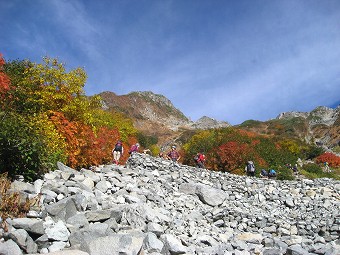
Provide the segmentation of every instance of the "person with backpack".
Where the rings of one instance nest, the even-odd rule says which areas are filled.
[[[329,173],[331,172],[329,165],[329,163],[328,162],[324,162],[324,172]]]
[[[115,145],[114,149],[112,150],[113,156],[113,163],[118,164],[119,164],[120,157],[122,156],[124,150],[123,146],[122,141],[118,140],[116,144]]]
[[[268,174],[266,170],[264,169],[262,169],[260,175],[263,179],[264,178],[268,177]]]
[[[198,168],[205,168],[205,165],[204,164],[206,159],[204,154],[200,152],[196,154],[194,158],[195,161]]]
[[[140,145],[141,144],[137,143],[133,145],[132,145],[129,151],[129,154],[131,154],[135,152],[138,152]]]
[[[248,161],[246,166],[245,169],[246,172],[248,176],[255,176],[255,166],[253,162],[252,161]]]
[[[299,165],[295,164],[292,169],[295,175],[298,175],[298,166]]]
[[[176,149],[176,146],[172,146],[171,149],[171,151],[167,154],[167,158],[169,159],[175,163],[179,161],[180,157],[180,155]]]
[[[269,178],[274,177],[276,177],[276,171],[274,169],[270,169],[268,175]]]

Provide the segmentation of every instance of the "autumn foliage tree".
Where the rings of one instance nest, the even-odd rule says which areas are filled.
[[[224,144],[223,144],[217,148],[216,153],[218,155],[219,167],[220,170],[223,171],[233,172],[238,169],[246,163],[249,159],[249,155],[253,153],[253,151],[251,147],[247,144],[241,144],[236,141],[231,141]]]
[[[184,159],[184,163],[190,164],[194,163],[192,159],[195,154],[199,151],[203,151],[207,156],[207,162],[206,166],[210,169],[218,171],[226,171],[240,174],[244,173],[244,169],[247,161],[253,160],[257,169],[266,168],[272,168],[279,169],[287,163],[293,164],[302,153],[297,148],[301,148],[295,140],[276,139],[251,132],[237,129],[232,127],[201,131],[194,135],[184,144],[183,148],[185,152]]]
[[[5,61],[2,56],[2,54],[0,54],[0,99],[3,103],[7,98],[7,94],[10,89],[10,80],[8,76],[4,73],[4,69]],[[4,106],[3,104],[2,106]]]
[[[26,179],[34,179],[40,174],[52,168],[58,160],[77,169],[109,162],[112,158],[111,150],[118,139],[124,140],[127,151],[131,139],[137,132],[133,125],[132,121],[125,116],[114,112],[107,112],[101,109],[101,99],[97,96],[86,97],[83,89],[87,75],[81,67],[66,72],[65,65],[56,59],[45,57],[42,63],[34,63],[27,60],[21,61],[14,61],[7,63],[1,57],[0,64],[0,96],[2,100],[0,106],[2,110],[0,116],[4,121],[0,124],[1,159],[0,164],[1,172],[9,171],[9,177],[18,174],[23,174]],[[9,162],[5,157],[11,153],[16,156]],[[21,130],[22,135],[18,140],[16,136],[16,130]]]
[[[320,164],[323,163],[328,162],[329,166],[334,167],[339,167],[340,165],[340,157],[334,154],[329,152],[325,152],[316,158],[316,163]]]

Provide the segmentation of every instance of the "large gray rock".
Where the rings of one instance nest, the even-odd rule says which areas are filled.
[[[19,229],[15,230],[11,230],[8,235],[8,237],[9,237],[17,243],[21,249],[25,251],[27,253],[33,253],[37,252],[38,247],[37,245],[24,229]]]
[[[137,232],[135,233],[132,232],[127,234],[117,234],[110,236],[100,237],[90,241],[82,244],[82,249],[92,255],[108,255],[121,254],[132,255],[141,254],[142,250],[143,242],[144,237],[142,233]]]
[[[46,230],[45,230],[49,240],[58,241],[68,241],[68,239],[70,235],[70,233],[63,221],[59,220],[58,222],[46,225]]]
[[[147,233],[145,238],[144,241],[144,248],[149,252],[156,252],[160,253],[162,250],[164,246],[163,242],[158,239],[156,235],[156,234],[150,232],[148,233]]]
[[[102,221],[106,220],[110,218],[112,213],[112,210],[98,210],[94,211],[89,211],[85,213],[85,215],[88,221],[91,222],[95,222]]]
[[[4,242],[0,242],[0,254],[3,255],[22,255],[23,253],[20,248],[13,240],[10,239]]]
[[[16,228],[19,229],[23,229],[27,231],[28,232],[39,235],[43,235],[45,233],[44,229],[43,224],[44,221],[39,219],[23,218],[16,218],[11,221],[11,225]]]
[[[222,190],[212,188],[206,185],[198,185],[196,189],[196,193],[202,202],[211,206],[216,206],[220,205],[226,200],[227,196],[227,194]]]
[[[169,234],[165,234],[161,236],[161,240],[163,240],[164,244],[163,252],[165,252],[165,254],[168,250],[170,253],[171,254],[184,254],[187,252],[187,248],[186,247],[182,245],[181,241],[174,236],[174,235]]]
[[[35,194],[36,191],[34,185],[33,185],[29,183],[18,181],[15,180],[15,181],[11,183],[11,185],[10,190],[16,192],[25,192],[29,194]]]

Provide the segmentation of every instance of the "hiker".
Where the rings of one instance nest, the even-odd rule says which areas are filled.
[[[329,165],[329,163],[328,162],[324,162],[324,172],[329,173],[331,172]]]
[[[262,169],[260,173],[260,175],[263,179],[264,178],[268,177],[268,174],[266,170],[264,169]]]
[[[118,140],[116,144],[115,145],[114,149],[112,150],[113,156],[113,163],[115,164],[119,164],[120,157],[122,156],[124,150],[123,148],[122,141]]]
[[[245,169],[245,170],[249,177],[250,176],[255,176],[255,167],[253,162],[252,161],[248,161],[246,166]]]
[[[130,154],[137,152],[138,152],[140,144],[139,146],[139,143],[135,143],[137,144],[132,145],[129,151],[129,155]]]
[[[268,175],[269,178],[274,177],[276,177],[276,171],[274,169],[270,169]]]
[[[171,151],[167,154],[167,158],[169,159],[175,163],[179,161],[180,157],[180,155],[176,149],[176,146],[172,146],[171,149]]]
[[[206,159],[205,160],[205,155],[202,153],[200,152],[196,154],[194,158],[195,161],[198,168],[203,168],[203,169],[205,168],[204,164]]]
[[[295,164],[292,169],[295,175],[299,174],[298,173],[298,166],[299,165]]]

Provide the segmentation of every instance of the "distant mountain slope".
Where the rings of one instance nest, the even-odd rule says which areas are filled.
[[[174,106],[170,100],[163,96],[149,91],[139,92],[132,92],[126,95],[116,95],[115,93],[106,91],[99,94],[101,96],[103,108],[108,110],[112,109],[116,111],[124,113],[132,119],[136,128],[146,134],[156,136],[162,141],[159,142],[168,142],[169,140],[175,140],[183,130],[207,129],[212,128],[230,126],[228,122],[218,121],[205,116],[201,118],[195,123],[188,118],[178,109]]]
[[[102,104],[104,109],[111,109],[125,114],[133,120],[136,128],[145,134],[157,137],[160,145],[165,144],[169,144],[179,138],[184,131],[225,127],[231,126],[226,122],[220,121],[204,116],[195,122],[186,117],[181,111],[174,106],[170,100],[163,96],[149,91],[140,92],[132,92],[126,95],[116,95],[115,93],[106,91],[99,94],[102,99]],[[278,135],[293,138],[298,138],[307,142],[316,144],[322,146],[326,149],[334,150],[340,154],[340,106],[334,109],[321,106],[310,112],[284,112],[279,114],[276,119],[265,121],[248,120],[234,127],[270,136]]]
[[[309,143],[314,143],[328,149],[338,151],[340,147],[340,106],[334,109],[322,106],[320,106],[310,112],[285,112],[278,115],[276,119],[265,121],[264,122],[252,120],[248,120],[237,126],[239,128],[267,135],[276,135],[299,138]]]
[[[124,95],[119,96],[112,92],[104,92],[99,94],[102,98],[104,107],[108,109],[112,108],[123,113],[124,113],[133,119],[138,128],[143,128],[145,123],[145,122],[149,122],[156,123],[167,128],[171,130],[176,130],[180,127],[186,127],[191,125],[192,123],[183,113],[173,106],[170,100],[163,96],[155,94],[151,92],[134,92]]]

